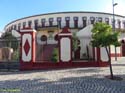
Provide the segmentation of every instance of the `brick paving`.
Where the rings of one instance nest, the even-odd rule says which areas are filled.
[[[0,93],[121,93],[125,93],[125,58],[119,58],[117,62],[112,59],[113,60],[112,65],[113,63],[113,71],[115,76],[119,76],[123,78],[123,80],[121,81],[112,80],[105,78],[105,76],[110,75],[109,68],[110,67],[97,68],[99,67],[93,68],[95,67],[85,68],[77,68],[69,69],[51,70],[47,70],[29,71],[12,71],[8,72],[4,71],[0,71]],[[15,92],[14,91],[15,89]]]

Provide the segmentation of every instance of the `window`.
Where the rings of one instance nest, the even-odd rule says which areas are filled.
[[[73,20],[74,18],[74,27],[77,28],[78,28],[78,17],[74,17]]]
[[[98,22],[102,22],[102,17],[98,17]]]
[[[78,17],[75,17],[72,19],[77,20],[78,20]]]
[[[11,27],[9,27],[9,33],[11,31]]]
[[[57,24],[60,29],[61,27],[61,17],[57,17]]]
[[[26,22],[23,22],[23,30],[26,26]]]
[[[45,27],[45,22],[46,20],[45,19],[41,19],[42,27]]]
[[[61,28],[61,21],[57,21],[57,24],[58,28]]]
[[[45,22],[46,20],[45,19],[41,19],[41,22]]]
[[[53,26],[53,18],[49,18],[49,26]]]
[[[109,18],[105,18],[105,23],[109,25]]]
[[[54,39],[53,34],[55,32],[51,31],[48,31],[49,36],[48,37],[49,41],[50,40]]]
[[[34,20],[34,25],[36,30],[37,30],[38,24],[38,20]]]
[[[57,17],[57,21],[61,21],[61,17]]]
[[[118,20],[118,28],[121,29],[121,22],[122,21]]]
[[[31,28],[32,22],[33,21],[28,21],[28,27]]]
[[[18,25],[18,29],[19,31],[21,27],[21,23],[19,23]]]
[[[94,24],[95,20],[95,17],[90,17],[91,24]]]
[[[86,27],[87,17],[83,17],[82,20],[83,18],[83,27]]]
[[[10,30],[13,30],[14,28],[13,24],[10,28]]]
[[[81,18],[84,20],[87,20],[87,17],[85,16]]]
[[[69,27],[70,17],[65,17],[66,23],[66,27],[70,28]]]
[[[14,30],[16,30],[17,29],[15,24],[14,26]]]
[[[53,21],[53,18],[49,18],[49,21]]]
[[[68,21],[70,20],[70,17],[65,17],[65,20]]]
[[[123,27],[125,30],[125,21],[123,21]]]

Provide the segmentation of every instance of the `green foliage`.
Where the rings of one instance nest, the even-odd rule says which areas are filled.
[[[121,45],[120,44],[120,42],[118,42],[118,37],[119,33],[117,32],[112,32],[112,30],[111,26],[104,23],[98,23],[94,24],[94,26],[92,30],[92,41],[91,39],[92,46],[97,47],[104,47],[112,45],[117,46]]]
[[[17,50],[19,45],[18,46],[18,41],[16,37],[14,37],[11,33],[7,32],[2,36],[2,39],[4,39],[6,44],[6,47],[10,47],[14,49],[15,50]]]
[[[77,37],[75,32],[74,32],[72,37],[73,45],[73,51],[76,51],[78,48],[78,37]]]
[[[59,53],[58,48],[54,48],[52,55],[52,56],[51,60],[54,62],[58,62],[59,60]]]
[[[12,56],[12,60],[17,61],[19,60],[19,50],[18,50],[14,51],[14,52]]]

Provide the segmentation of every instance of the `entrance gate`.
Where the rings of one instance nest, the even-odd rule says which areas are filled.
[[[103,55],[103,50],[98,48],[94,49],[95,58],[96,60],[89,62],[78,62],[80,61],[72,62],[72,55],[72,34],[68,29],[66,26],[65,28],[63,28],[62,32],[59,33],[58,36],[54,36],[57,37],[58,37],[57,41],[53,39],[50,39],[45,36],[44,35],[40,37],[36,36],[37,35],[35,30],[29,29],[27,29],[21,30],[21,49],[20,69],[21,70],[25,70],[42,69],[58,68],[81,67],[91,67],[96,66],[94,67],[101,66],[107,66],[108,64],[109,63],[105,62]]]
[[[57,57],[58,53],[58,41],[57,41],[53,38],[56,36],[54,36],[51,38],[49,38],[45,35],[39,35],[41,36],[36,36],[36,62],[43,62],[41,63],[46,62],[51,62],[56,61],[57,63],[58,59]],[[54,59],[55,56],[55,61]]]

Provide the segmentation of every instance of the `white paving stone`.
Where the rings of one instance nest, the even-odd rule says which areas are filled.
[[[124,80],[122,81],[116,81],[105,78],[106,75],[110,75],[109,68],[110,67],[106,67],[98,68],[100,67],[80,68],[67,69],[53,70],[46,70],[28,71],[19,71],[13,72],[15,71],[7,72],[0,72],[0,93],[14,93],[12,92],[2,92],[3,89],[7,90],[8,89],[20,89],[20,93],[125,93],[125,62],[125,58],[119,58],[117,62],[112,59],[113,69],[114,75],[122,77]]]

